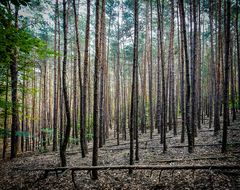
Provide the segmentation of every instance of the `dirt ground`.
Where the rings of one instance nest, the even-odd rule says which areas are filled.
[[[90,172],[84,171],[77,171],[75,174],[76,188],[81,190],[90,189],[118,190],[127,189],[135,190],[164,189],[215,189],[230,190],[240,189],[240,175],[239,170],[233,170],[228,172],[213,170],[197,170],[194,172],[190,170],[154,171],[147,170],[135,171],[130,176],[127,170],[116,170],[108,171],[99,171],[99,180],[91,180]],[[162,153],[162,147],[159,134],[155,130],[153,140],[149,140],[149,133],[139,135],[140,161],[135,163],[137,165],[206,165],[240,165],[240,115],[238,115],[238,120],[229,127],[228,134],[228,142],[232,145],[228,145],[228,153],[223,155],[221,152],[221,131],[218,136],[213,136],[213,131],[209,129],[207,123],[203,125],[196,138],[194,153],[189,154],[186,147],[178,147],[187,144],[187,140],[182,145],[180,142],[180,126],[178,130],[178,135],[174,137],[172,131],[167,133],[167,144],[168,148],[165,154]],[[8,161],[0,161],[0,189],[74,189],[70,171],[65,172],[57,177],[53,172],[46,179],[38,180],[42,173],[40,172],[32,172],[17,170],[15,168],[23,168],[27,169],[40,168],[49,168],[59,166],[60,161],[58,152],[36,153],[26,153],[16,159]],[[99,165],[128,165],[129,161],[129,141],[121,141],[119,146],[116,146],[117,141],[113,139],[107,141],[106,145],[99,150]],[[92,151],[91,150],[92,144],[89,142],[89,153],[86,158],[81,158],[80,149],[76,146],[68,149],[67,156],[68,166],[91,166]]]

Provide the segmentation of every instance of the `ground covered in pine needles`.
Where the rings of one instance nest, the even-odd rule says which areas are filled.
[[[111,189],[115,190],[130,189],[132,190],[167,189],[240,189],[240,174],[234,170],[226,172],[214,170],[197,170],[194,172],[190,170],[155,171],[145,170],[134,170],[132,175],[129,175],[127,170],[115,170],[99,171],[99,180],[92,180],[89,172],[85,171],[75,171],[75,180],[77,187],[74,187],[72,180],[70,170],[56,176],[53,172],[46,179],[38,180],[42,173],[36,171],[32,172],[19,170],[15,168],[23,168],[27,169],[40,168],[53,168],[59,166],[60,161],[58,152],[49,152],[47,153],[26,153],[16,159],[9,161],[1,161],[0,170],[0,189],[75,189]],[[187,143],[180,143],[180,127],[178,136],[174,137],[172,131],[167,133],[167,144],[168,148],[165,154],[162,153],[162,146],[160,143],[160,138],[155,130],[153,139],[149,141],[149,133],[145,134],[139,136],[139,145],[140,161],[135,165],[204,165],[240,165],[240,116],[238,116],[238,120],[229,127],[228,134],[228,154],[221,154],[221,133],[217,136],[213,136],[213,130],[209,130],[207,123],[203,125],[196,138],[194,153],[189,154],[186,147],[180,147]],[[129,161],[129,141],[121,141],[120,145],[116,146],[117,141],[113,139],[107,141],[106,145],[99,150],[99,165],[128,165]],[[82,158],[78,147],[69,148],[67,155],[68,166],[91,166],[92,153],[91,148],[92,146],[90,142],[89,147],[89,153],[86,158]]]

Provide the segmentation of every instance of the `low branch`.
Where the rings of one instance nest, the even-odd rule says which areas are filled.
[[[213,157],[209,156],[211,157],[203,157],[189,158],[185,159],[187,158],[182,159],[178,159],[164,160],[160,160],[156,162],[161,163],[177,162],[187,161],[202,160],[211,160],[209,159],[214,160],[223,159],[236,158],[233,156],[211,156]]]
[[[77,171],[88,170],[86,171],[93,170],[126,170],[130,169],[135,170],[203,170],[207,169],[212,170],[210,169],[229,170],[227,169],[236,170],[240,170],[240,165],[179,165],[173,166],[165,165],[167,166],[161,165],[114,165],[110,166],[87,166],[71,167],[67,167],[47,168],[37,168],[33,169],[19,168],[14,168],[15,170],[30,171],[45,171],[46,173],[50,172],[61,171],[69,170],[70,171]]]
[[[106,147],[100,149],[100,150],[105,151],[112,151],[125,150],[130,148],[126,146],[127,147],[122,147],[110,148],[112,147],[108,148],[104,148]],[[197,144],[193,146],[198,147],[216,146],[220,146],[223,144],[219,143],[215,143],[217,144]],[[154,150],[162,148],[162,145],[158,145],[160,146],[149,146],[139,147],[139,149],[156,149]],[[170,146],[167,148],[184,148],[189,146],[187,145],[178,145],[174,146]],[[226,145],[240,145],[240,142],[234,142],[233,143],[229,143]]]

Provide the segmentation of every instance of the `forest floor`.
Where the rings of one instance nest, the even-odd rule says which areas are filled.
[[[109,170],[105,171],[99,171],[99,180],[92,180],[88,171],[76,171],[75,176],[77,188],[82,190],[89,189],[111,189],[115,190],[126,189],[136,190],[163,189],[220,189],[224,190],[231,189],[240,189],[240,173],[234,172],[225,172],[213,170],[197,170],[194,172],[190,170],[183,170],[165,171],[161,171],[139,170],[134,170],[132,175],[129,175],[127,170]],[[173,166],[186,165],[240,165],[240,114],[237,121],[231,124],[228,131],[228,143],[233,145],[228,145],[228,153],[221,155],[221,130],[218,136],[213,136],[213,129],[209,130],[207,122],[203,125],[196,138],[194,153],[190,154],[188,152],[187,147],[179,147],[187,144],[187,138],[185,143],[180,143],[180,126],[178,131],[178,135],[174,138],[172,130],[167,133],[167,152],[163,154],[159,135],[155,129],[153,140],[149,140],[149,133],[139,135],[139,145],[140,161],[134,163],[137,165],[169,165]],[[15,170],[15,168],[24,168],[28,169],[39,168],[51,168],[59,166],[60,161],[58,152],[36,153],[26,153],[16,159],[8,161],[0,161],[0,189],[74,189],[70,172],[65,172],[57,177],[53,174],[49,174],[47,178],[34,183],[39,177],[42,172],[32,172]],[[99,149],[99,165],[129,165],[129,141],[121,141],[119,146],[116,146],[116,139],[109,139],[103,148]],[[92,143],[89,143],[89,153],[86,158],[81,158],[79,146],[69,148],[67,155],[68,166],[90,166],[92,155]]]

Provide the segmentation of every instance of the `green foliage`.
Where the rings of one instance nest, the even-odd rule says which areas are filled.
[[[80,139],[76,138],[71,137],[70,136],[69,141],[71,144],[76,144],[79,140]]]
[[[87,133],[87,137],[86,135],[88,141],[89,141],[93,139],[93,133]]]
[[[16,134],[16,136],[21,137],[30,137],[30,133],[29,132],[21,131],[17,131]]]
[[[31,3],[31,0],[1,0],[1,4],[5,5],[5,6],[9,5],[7,4],[10,3],[14,5],[19,7],[19,6],[23,5],[21,6],[27,6],[30,1]]]
[[[40,132],[44,132],[48,134],[52,134],[53,133],[53,129],[51,128],[44,128],[40,130],[42,131]]]
[[[44,148],[42,144],[43,144],[43,140],[40,145],[39,147],[38,145],[38,150],[40,153],[44,153],[48,152],[48,150]]]
[[[93,139],[93,135],[92,131],[93,127],[93,116],[91,115],[89,119],[89,121],[87,118],[86,131],[87,131],[86,136],[87,140],[92,140]]]
[[[0,97],[0,108],[4,108],[3,109],[7,108],[8,111],[10,109],[12,105],[10,101],[6,102],[5,99],[6,98]],[[5,113],[1,112],[2,115],[5,115],[3,114]]]
[[[8,129],[4,130],[3,128],[0,128],[0,138],[2,138],[6,135],[8,137],[12,136],[11,135],[11,131]]]

